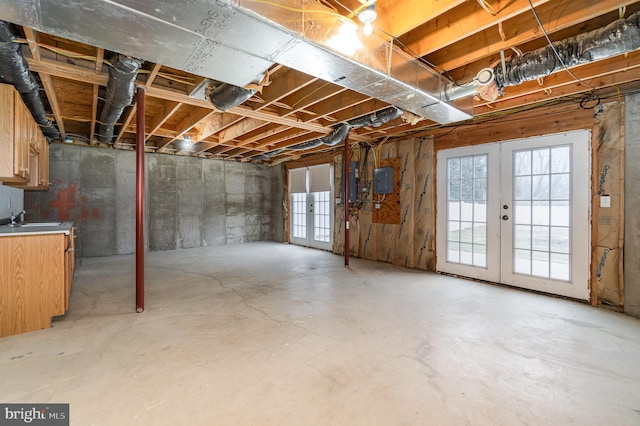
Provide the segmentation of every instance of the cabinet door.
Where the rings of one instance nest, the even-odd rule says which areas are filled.
[[[15,115],[13,86],[4,84],[0,84],[0,179],[5,180],[13,180],[15,176],[14,173],[14,124],[15,126],[14,117]]]
[[[14,94],[15,113],[14,136],[15,151],[14,154],[14,175],[24,178],[25,182],[29,180],[29,144],[30,135],[29,124],[30,114],[24,105],[17,90]]]

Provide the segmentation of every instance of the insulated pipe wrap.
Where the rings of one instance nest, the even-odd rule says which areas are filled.
[[[18,37],[12,30],[9,23],[0,20],[0,81],[13,85],[20,94],[25,105],[29,110],[35,121],[40,127],[44,135],[50,140],[60,138],[60,134],[56,126],[51,123],[47,118],[42,99],[39,92],[40,86],[32,76],[23,55],[19,44],[12,41]]]
[[[209,98],[212,104],[220,111],[224,111],[241,104],[252,97],[257,91],[254,89],[244,89],[246,88],[224,83],[213,89],[209,95]]]
[[[510,59],[505,62],[506,76],[502,69],[502,65],[498,64],[494,67],[494,71],[498,88],[515,85],[549,75],[563,68],[562,61],[568,68],[632,51],[640,47],[640,12],[636,12],[627,18],[618,20],[602,28],[557,42],[552,43],[562,60],[558,59],[550,45]]]
[[[394,106],[392,106],[380,111],[374,112],[370,114],[350,120],[347,122],[352,128],[371,127],[378,127],[388,122],[401,116],[404,111]]]
[[[138,70],[142,64],[141,60],[122,55],[118,55],[112,62],[112,66],[109,69],[109,79],[107,85],[106,100],[100,116],[99,139],[101,143],[111,143],[114,133],[115,122],[120,118],[125,108],[132,103],[135,87],[135,82]]]

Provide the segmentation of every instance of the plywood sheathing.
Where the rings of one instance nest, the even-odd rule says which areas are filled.
[[[592,133],[592,231],[591,300],[592,304],[604,304],[621,308],[624,304],[624,284],[622,254],[624,234],[624,142],[623,102],[615,102],[596,107],[595,116],[598,121]],[[601,197],[609,197],[611,207],[605,208],[600,206]]]

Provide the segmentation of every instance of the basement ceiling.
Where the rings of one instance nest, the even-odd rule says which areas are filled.
[[[144,62],[135,83],[146,88],[145,135],[147,150],[172,154],[252,161],[280,162],[314,152],[336,149],[325,145],[294,151],[285,149],[328,135],[338,124],[390,107],[388,103],[274,62],[268,66],[268,78],[262,89],[242,104],[223,112],[215,109],[203,93],[220,83],[204,76],[180,70],[140,57]],[[448,1],[378,0],[374,34],[386,39],[396,47],[432,69],[444,80],[463,85],[473,80],[483,68],[499,66],[502,53],[506,59],[547,46],[548,42],[532,10],[532,4],[551,41],[558,41],[600,28],[640,10],[640,1],[580,0],[464,0]],[[115,52],[42,32],[27,26],[16,25],[30,70],[39,77],[51,120],[57,124],[63,138],[68,137],[76,144],[135,149],[136,105],[127,107],[117,123],[112,146],[98,141],[99,118],[106,94],[109,60]],[[473,97],[473,123],[556,102],[575,102],[577,107],[594,105],[588,98],[594,93],[602,97],[640,87],[640,52],[635,51],[571,68],[576,78],[563,70],[540,79],[505,88],[497,99],[488,101],[477,95]],[[349,141],[375,143],[386,138],[429,135],[460,123],[439,123],[428,118],[407,114],[380,126],[351,129]],[[359,24],[356,14],[365,4],[357,0],[322,0],[317,3]],[[228,74],[241,73],[246,64],[241,61],[228,61],[225,65]],[[0,18],[11,22],[17,13],[8,6],[0,6]],[[94,44],[105,46],[110,43],[98,41]],[[263,8],[273,3],[261,2]]]

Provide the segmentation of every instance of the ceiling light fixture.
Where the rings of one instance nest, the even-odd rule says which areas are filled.
[[[364,24],[363,29],[363,33],[366,35],[371,35],[373,30],[372,22],[377,18],[377,15],[375,5],[375,0],[358,14],[358,19]]]
[[[182,141],[182,150],[188,152],[192,152],[193,150],[193,144],[191,140],[190,135],[184,135]]]

